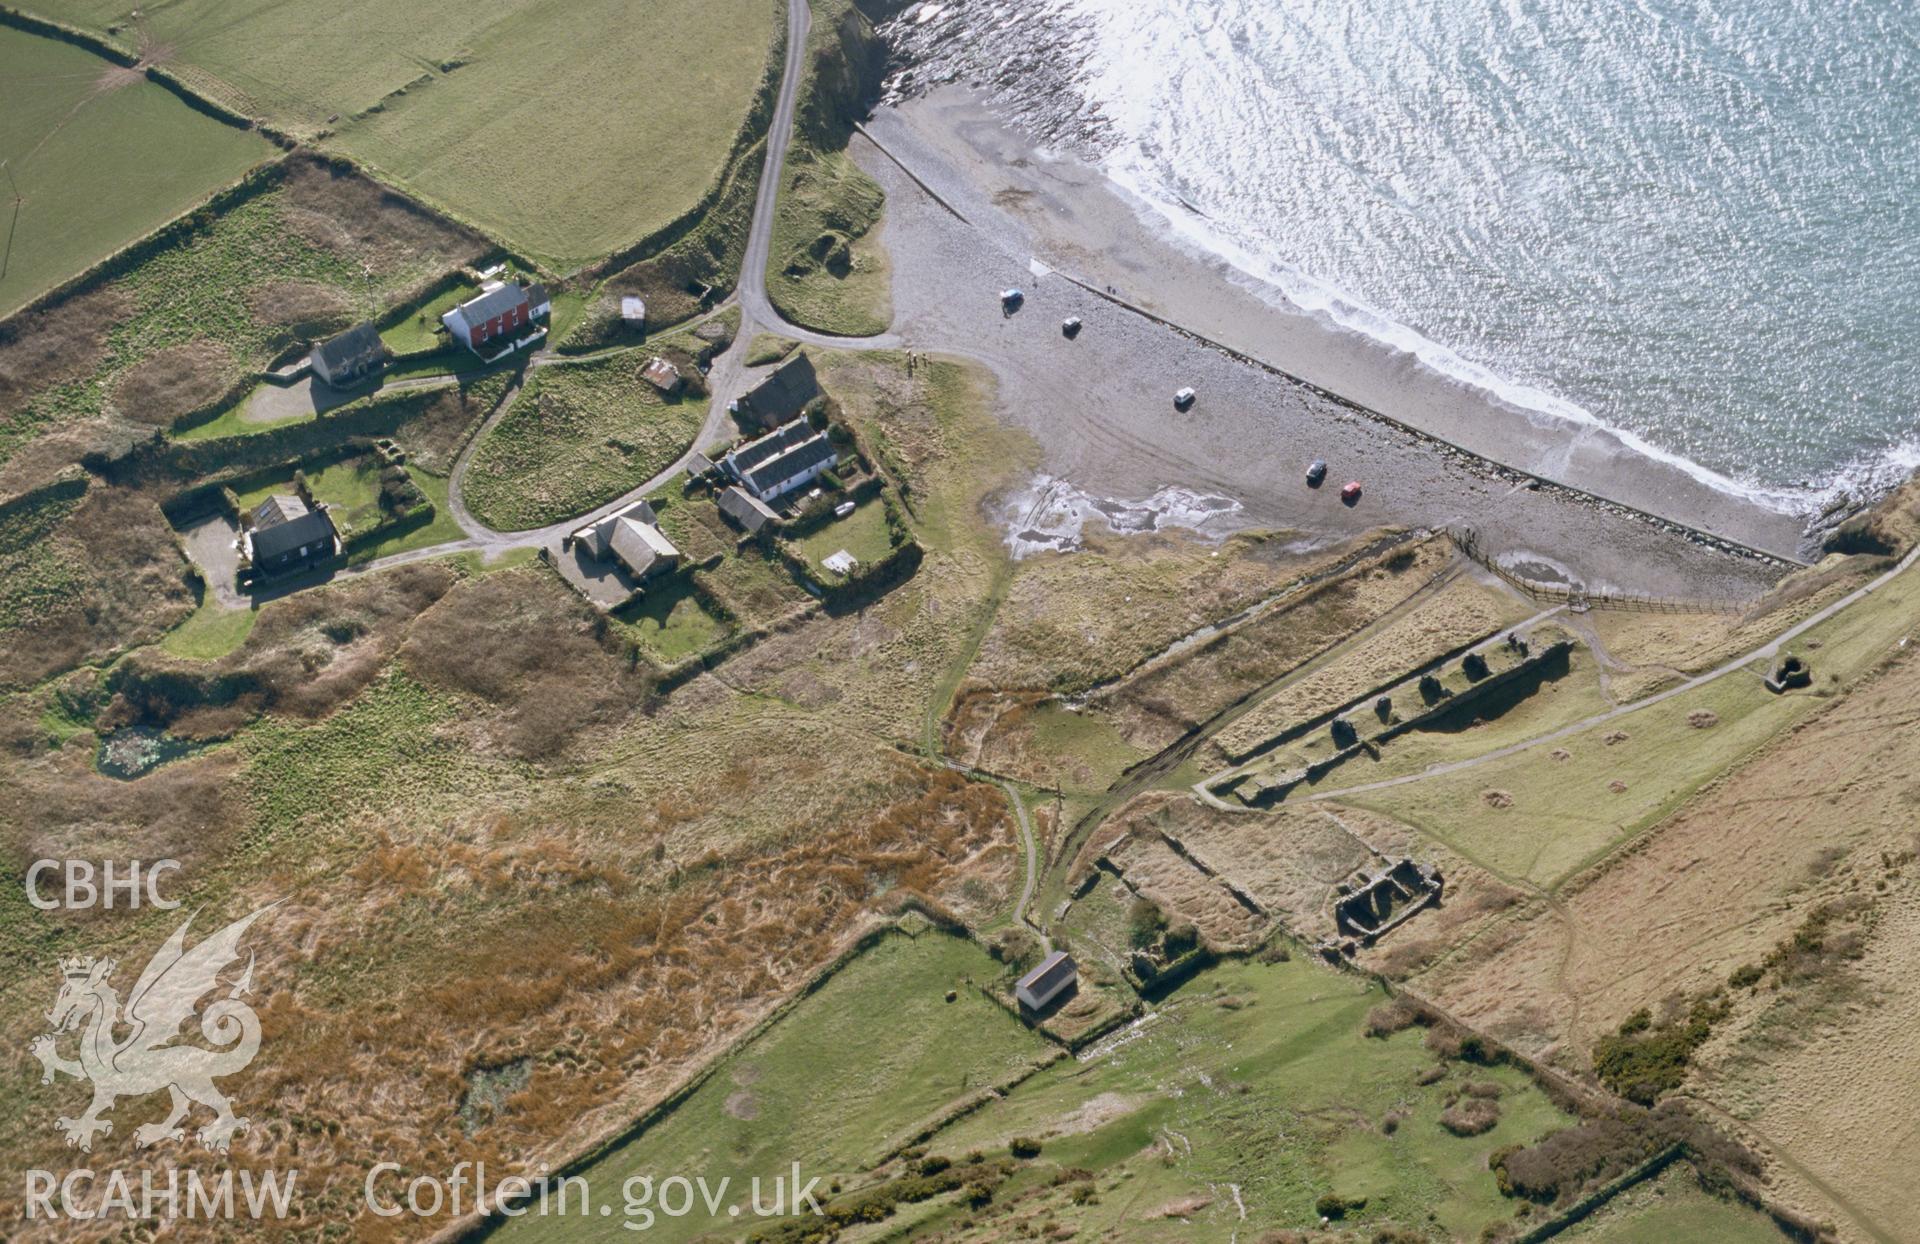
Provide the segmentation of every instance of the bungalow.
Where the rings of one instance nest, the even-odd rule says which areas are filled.
[[[1077,967],[1070,955],[1063,951],[1055,951],[1050,954],[1034,969],[1018,980],[1015,989],[1016,999],[1023,1010],[1034,1012],[1042,1011],[1077,983]]]
[[[718,507],[721,512],[749,534],[756,534],[769,524],[778,524],[778,515],[760,500],[737,485],[732,485],[723,490],[718,499]]]
[[[755,497],[768,504],[813,481],[835,465],[839,456],[827,433],[814,430],[807,420],[799,419],[733,449],[721,461],[730,476]]]
[[[535,321],[550,317],[551,301],[543,285],[497,284],[474,298],[442,314],[441,320],[453,338],[484,358],[495,358],[528,334]]]
[[[310,363],[313,375],[325,384],[338,388],[350,387],[380,372],[391,355],[371,323],[363,322],[311,348]]]
[[[581,546],[594,558],[617,560],[639,581],[671,570],[678,564],[679,552],[658,526],[656,513],[648,502],[641,500],[572,533],[567,540]]]
[[[252,525],[243,538],[243,550],[256,575],[266,577],[305,568],[334,556],[338,550],[337,532],[325,506],[310,507],[297,496],[275,494],[253,510]]]
[[[803,352],[796,352],[793,356],[776,368],[750,391],[731,405],[732,413],[742,416],[751,424],[764,429],[771,429],[797,418],[806,407],[822,393],[810,358]]]

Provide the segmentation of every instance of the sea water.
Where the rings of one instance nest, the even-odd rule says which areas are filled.
[[[1077,146],[1189,235],[1265,281],[1283,298],[1532,407],[1616,427],[1650,451],[1794,509],[1883,488],[1920,462],[1920,0],[1636,0],[966,0],[910,7],[889,31],[907,56],[945,61],[1044,141]]]

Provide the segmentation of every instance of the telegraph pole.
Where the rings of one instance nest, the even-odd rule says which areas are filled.
[[[12,194],[12,204],[11,217],[4,252],[0,252],[0,280],[4,280],[10,263],[10,257],[20,209],[24,201],[7,161],[0,161],[0,170],[5,172]]]

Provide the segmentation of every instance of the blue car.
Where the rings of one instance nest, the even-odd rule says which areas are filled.
[[[1318,488],[1324,481],[1327,475],[1328,467],[1324,460],[1315,460],[1310,464],[1306,474],[1306,481],[1309,487]]]

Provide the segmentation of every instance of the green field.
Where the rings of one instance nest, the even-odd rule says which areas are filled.
[[[893,550],[884,507],[879,500],[863,503],[849,517],[831,522],[797,542],[800,554],[815,572],[831,575],[822,569],[822,560],[841,550],[847,551],[863,566],[883,560]]]
[[[770,0],[654,0],[640,17],[622,0],[549,0],[519,8],[464,10],[502,14],[497,23],[468,35],[455,56],[466,61],[447,73],[408,62],[407,77],[424,79],[376,111],[342,123],[330,143],[531,256],[566,272],[647,235],[696,206],[721,174],[767,64],[777,6]],[[369,94],[355,108],[376,102]]]
[[[909,1131],[960,1098],[1013,1077],[1050,1052],[1048,1044],[968,984],[997,978],[1001,967],[971,942],[931,930],[916,937],[890,936],[855,959],[764,1033],[724,1059],[692,1096],[634,1139],[587,1168],[582,1176],[597,1197],[616,1198],[623,1182],[637,1175],[704,1177],[711,1188],[725,1177],[744,1206],[750,1179],[783,1175],[797,1162],[806,1177],[820,1176],[820,1201],[833,1178],[851,1178]],[[495,1239],[564,1240],[605,1238],[606,1222],[589,1218],[541,1218],[531,1214],[503,1225]],[[674,1241],[693,1238],[718,1226],[704,1213],[655,1220],[646,1238]]]
[[[0,26],[0,154],[14,183],[0,176],[0,251],[6,254],[0,285],[0,317],[176,216],[274,152],[258,135],[221,123],[191,109],[165,89],[70,44]],[[23,201],[13,216],[14,184]]]
[[[1771,696],[1752,676],[1734,675],[1561,739],[1457,772],[1342,798],[1417,826],[1502,878],[1552,887],[1632,836],[1664,819],[1709,780],[1727,771],[1811,708],[1811,698]],[[1336,786],[1340,777],[1367,773],[1347,765],[1324,785]],[[1712,713],[1715,725],[1691,725],[1695,713]]]
[[[330,0],[318,5],[289,5],[260,0],[184,0],[153,8],[109,37],[128,49],[154,54],[193,88],[244,115],[262,117],[302,138],[331,133],[326,142],[531,256],[566,270],[649,234],[698,204],[721,173],[768,66],[780,8],[776,0],[652,0],[641,14],[620,0],[538,0],[520,5],[483,6],[428,0],[398,8],[381,0]],[[125,0],[37,0],[30,8],[97,32],[126,21]]]
[[[1229,963],[1201,975],[1156,1008],[1159,1015],[1104,1058],[1060,1062],[932,1140],[934,1152],[1003,1151],[1014,1135],[1042,1138],[1047,1168],[1092,1170],[1099,1192],[1091,1204],[1074,1206],[1065,1195],[1022,1210],[1045,1210],[1082,1230],[1078,1238],[1223,1239],[1233,1230],[1252,1240],[1268,1229],[1313,1227],[1318,1197],[1331,1193],[1368,1203],[1346,1220],[1367,1232],[1391,1222],[1444,1232],[1441,1238],[1478,1239],[1483,1227],[1514,1215],[1486,1166],[1487,1155],[1503,1145],[1529,1142],[1570,1122],[1520,1071],[1449,1063],[1442,1079],[1423,1086],[1415,1078],[1437,1063],[1416,1028],[1382,1039],[1362,1035],[1362,1019],[1383,996],[1359,979],[1298,961],[1271,964]],[[1438,1124],[1446,1101],[1470,1083],[1498,1085],[1500,1118],[1490,1130],[1471,1138],[1452,1135]],[[1155,1220],[1155,1208],[1197,1197],[1204,1203],[1183,1220]],[[1241,1221],[1229,1187],[1246,1207]]]
[[[213,660],[232,652],[245,642],[259,616],[257,609],[225,607],[209,595],[192,615],[161,638],[161,647],[173,655],[202,660]]]
[[[646,356],[632,352],[593,361],[540,368],[475,450],[463,483],[463,495],[476,518],[498,530],[523,530],[578,515],[635,487],[672,464],[692,444],[705,419],[705,403],[689,397],[664,402],[637,374]]]
[[[704,651],[726,636],[728,627],[705,609],[684,578],[680,577],[657,586],[650,584],[636,604],[619,612],[616,617],[661,664],[670,666]]]

